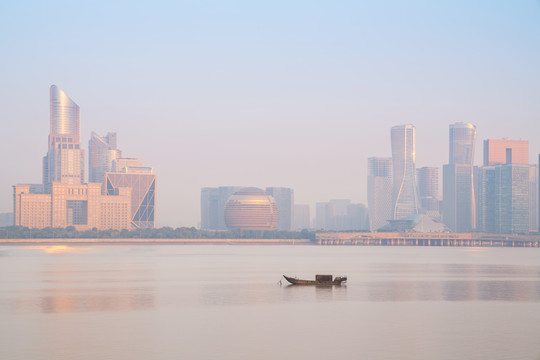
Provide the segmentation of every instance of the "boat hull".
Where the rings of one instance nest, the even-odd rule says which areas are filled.
[[[304,280],[291,277],[290,277],[283,275],[284,278],[290,283],[294,285],[307,285],[328,286],[340,285],[347,280],[345,279],[338,277],[331,281],[324,281],[308,280]]]

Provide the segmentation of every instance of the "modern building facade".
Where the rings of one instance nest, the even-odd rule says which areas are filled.
[[[370,157],[368,161],[367,197],[368,201],[369,217],[369,230],[375,230],[385,225],[389,220],[393,219],[393,201],[392,162],[392,158],[376,157]]]
[[[391,132],[392,157],[393,169],[393,219],[395,220],[419,213],[419,200],[416,183],[415,154],[415,127],[412,125],[401,125],[392,127]]]
[[[14,185],[14,225],[32,228],[44,228],[48,227],[61,228],[72,226],[80,231],[94,229],[130,229],[131,189],[127,188],[118,188],[114,196],[102,195],[102,185],[97,183],[91,183],[80,185],[74,185],[66,183],[54,182],[50,184],[50,193],[33,193],[30,185]]]
[[[117,134],[109,132],[106,136],[100,136],[93,131],[90,138],[88,152],[89,150],[89,182],[101,183],[103,182],[105,173],[113,171],[113,161],[122,157],[122,152],[117,149]]]
[[[266,193],[272,196],[276,202],[279,210],[279,219],[277,229],[280,230],[289,231],[293,230],[294,224],[294,190],[290,188],[280,187],[266,187]]]
[[[210,187],[201,188],[201,229],[206,230],[227,230],[224,214],[225,206],[230,196],[244,188],[243,186],[224,186],[216,188]]]
[[[316,204],[316,213],[315,224],[317,230],[340,231],[361,230],[365,231],[369,230],[369,217],[368,210],[364,204],[352,204],[350,200],[346,199],[335,199],[328,202]]]
[[[79,185],[84,183],[84,151],[80,145],[80,107],[72,100],[59,88],[55,85],[50,86],[50,130],[47,155],[43,159],[43,183],[46,189],[53,182],[60,182],[75,185]]]
[[[50,89],[50,131],[47,155],[43,158],[43,184],[17,184],[13,188],[14,225],[35,228],[74,226],[77,230],[100,229],[129,229],[135,227],[155,227],[155,176],[150,168],[142,167],[140,160],[121,158],[121,152],[116,149],[116,134],[110,132],[103,138],[92,132],[90,143],[90,183],[84,183],[84,151],[80,145],[80,108],[63,91],[53,84]],[[117,167],[122,170],[115,173]]]
[[[442,220],[453,232],[469,232],[476,228],[476,202],[474,190],[474,158],[476,138],[476,125],[465,123],[456,123],[450,125],[449,138],[449,164],[443,166],[443,199]]]
[[[294,229],[298,231],[311,228],[310,217],[310,206],[307,204],[294,204]]]
[[[272,196],[261,189],[255,188],[245,188],[231,195],[225,206],[224,217],[228,229],[232,230],[236,229],[255,230],[276,230],[279,219],[279,212],[277,204]]]
[[[508,164],[482,167],[479,172],[479,216],[478,229],[483,232],[492,233],[525,234],[529,232],[531,228],[530,221],[531,203],[530,188],[531,184],[530,180],[531,166],[522,164],[512,164],[509,157]]]
[[[417,170],[418,188],[421,205],[421,212],[435,218],[440,217],[439,206],[440,201],[439,196],[439,168],[433,167],[422,167]]]
[[[512,149],[512,164],[529,164],[529,140],[498,139],[488,139],[484,141],[484,157],[483,166],[490,166],[506,164],[507,160],[506,158],[508,149]]]
[[[538,165],[530,165],[529,178],[529,228],[531,232],[538,232],[539,228],[538,215],[539,217],[539,210],[538,174]]]
[[[135,228],[155,228],[156,176],[153,172],[152,168],[146,168],[140,167],[132,168],[126,167],[120,172],[109,172],[105,173],[104,189],[106,194],[112,196],[117,195],[122,187],[131,189],[131,204],[129,213],[131,226]]]

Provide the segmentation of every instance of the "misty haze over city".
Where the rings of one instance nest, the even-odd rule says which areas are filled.
[[[118,148],[150,165],[157,175],[156,226],[197,226],[200,220],[200,188],[224,186],[287,187],[294,189],[295,203],[313,205],[332,199],[346,199],[366,204],[367,158],[391,156],[390,127],[401,124],[416,125],[416,167],[440,167],[448,162],[448,125],[458,122],[473,123],[477,128],[475,163],[482,164],[482,140],[507,138],[530,140],[530,163],[535,163],[540,149],[539,129],[540,101],[540,3],[533,1],[515,2],[435,3],[416,2],[348,3],[303,2],[255,4],[248,2],[144,5],[127,3],[68,3],[54,7],[47,3],[12,3],[0,5],[3,81],[0,104],[4,138],[0,160],[4,164],[0,184],[0,213],[13,211],[13,183],[41,183],[41,160],[46,151],[49,128],[49,85],[58,84],[81,108],[81,145],[86,148],[91,131],[104,135],[110,131],[118,133]]]

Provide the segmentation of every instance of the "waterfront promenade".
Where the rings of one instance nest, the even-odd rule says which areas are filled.
[[[420,233],[410,232],[406,233],[386,232],[366,232],[360,233],[350,232],[316,233],[316,244],[321,245],[346,245],[369,246],[458,246],[481,247],[539,247],[540,243],[540,235],[521,235],[499,234],[467,233]]]

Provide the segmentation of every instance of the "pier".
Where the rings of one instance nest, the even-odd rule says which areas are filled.
[[[521,235],[499,234],[467,233],[424,233],[366,232],[362,233],[344,232],[329,232],[325,233],[317,233],[315,242],[319,245],[339,245],[362,246],[451,246],[474,247],[539,247],[540,239],[540,235]]]

